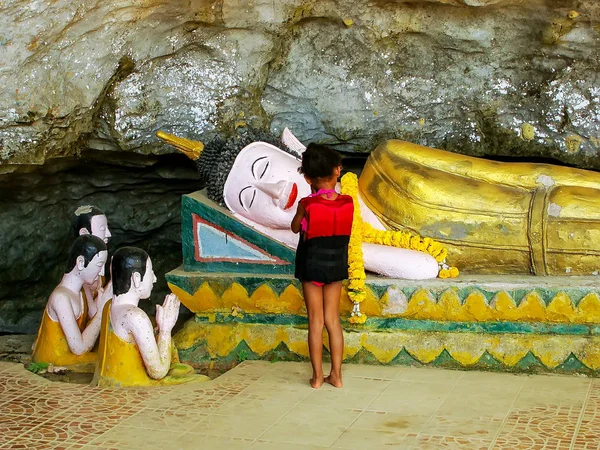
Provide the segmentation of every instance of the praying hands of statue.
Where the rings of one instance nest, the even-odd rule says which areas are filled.
[[[102,278],[100,277],[97,279],[92,283],[89,286],[92,292],[97,291],[100,287],[101,289]]]
[[[113,296],[112,282],[110,282],[104,287],[98,287],[97,294],[95,300],[98,310],[99,311],[103,311],[104,306]]]
[[[170,335],[171,331],[175,325],[179,314],[180,302],[175,294],[168,294],[165,299],[162,305],[156,305],[156,323],[160,333],[166,333]]]

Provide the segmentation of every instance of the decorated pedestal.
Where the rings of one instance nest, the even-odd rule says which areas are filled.
[[[367,297],[360,309],[369,317],[364,325],[351,324],[347,321],[353,308],[345,289],[340,301],[345,338],[345,360],[381,364],[427,364],[446,367],[519,371],[574,372],[596,374],[600,368],[600,279],[596,277],[544,277],[504,275],[463,276],[457,279],[414,281],[374,277],[367,277]],[[183,197],[182,212],[183,266],[166,275],[170,288],[195,315],[174,338],[182,361],[197,364],[229,365],[244,359],[308,359],[306,312],[299,283],[294,277],[294,250],[247,226],[210,200],[201,191]]]

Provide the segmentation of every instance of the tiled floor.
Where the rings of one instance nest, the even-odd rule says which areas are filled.
[[[535,376],[355,365],[344,365],[345,386],[341,391],[325,385],[321,390],[312,390],[307,383],[311,368],[306,363],[276,363],[247,361],[212,382],[157,389],[106,389],[47,381],[24,370],[21,365],[0,362],[0,449],[208,449],[359,449],[435,449],[450,448],[473,449],[600,449],[600,380],[579,377]]]

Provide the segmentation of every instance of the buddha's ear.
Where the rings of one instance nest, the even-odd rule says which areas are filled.
[[[140,287],[142,278],[140,273],[138,272],[134,272],[131,277],[131,283],[133,287],[137,290]]]
[[[302,154],[307,148],[294,136],[290,130],[286,126],[282,133],[281,139],[283,144],[293,153],[301,159]]]

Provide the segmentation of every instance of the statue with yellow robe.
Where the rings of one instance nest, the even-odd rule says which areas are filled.
[[[593,275],[600,269],[600,173],[546,164],[497,162],[466,156],[396,140],[383,142],[371,153],[359,178],[358,201],[362,220],[377,230],[403,230],[438,241],[447,248],[449,261],[463,273],[561,275]],[[310,192],[302,177],[298,177],[299,156],[305,147],[286,129],[282,135],[282,149],[268,142],[250,142],[240,139],[238,148],[228,142],[218,141],[206,144],[158,131],[158,137],[197,161],[200,173],[207,183],[209,197],[228,208],[239,220],[293,248],[297,238],[288,228],[298,201]],[[363,243],[364,269],[389,277],[423,279],[438,276],[438,264],[431,256],[419,251],[369,243]]]
[[[122,387],[178,384],[194,381],[209,381],[208,377],[196,374],[191,366],[180,364],[172,346],[171,331],[177,321],[180,303],[174,294],[167,295],[163,304],[156,307],[156,322],[159,336],[155,337],[153,326],[148,316],[138,305],[140,300],[149,298],[156,279],[150,258],[145,251],[132,247],[123,247],[116,251],[111,261],[111,269],[114,297],[103,310],[102,325],[98,354],[98,361],[93,383],[102,386],[118,386]]]
[[[104,268],[108,255],[105,242],[94,235],[82,235],[75,240],[69,253],[66,271],[59,284],[51,294],[43,314],[42,320],[34,346],[32,360],[36,363],[45,363],[68,368],[77,371],[92,372],[97,355],[92,350],[98,338],[101,322],[100,313],[88,321],[88,305],[82,293],[83,284],[94,284],[104,273]],[[98,309],[102,309],[110,297],[101,287],[95,302]]]

